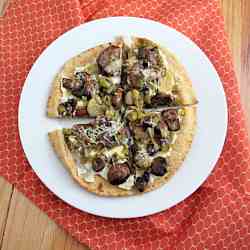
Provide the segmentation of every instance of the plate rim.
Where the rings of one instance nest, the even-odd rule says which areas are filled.
[[[185,200],[185,199],[193,194],[206,180],[210,175],[214,168],[220,156],[224,146],[227,134],[228,122],[228,110],[227,101],[222,82],[218,73],[216,69],[211,62],[207,56],[199,46],[188,37],[182,33],[175,29],[169,26],[153,20],[144,18],[121,16],[117,16],[115,17],[111,17],[98,19],[85,23],[79,25],[69,30],[61,35],[49,44],[42,52],[35,61],[32,66],[30,70],[22,87],[22,91],[20,96],[18,110],[18,127],[19,135],[23,150],[27,160],[29,164],[40,180],[51,192],[68,204],[82,211],[99,216],[110,218],[131,218],[148,216],[157,213],[161,212],[174,206]],[[218,150],[216,156],[213,161],[213,165],[210,169],[209,173],[206,174],[206,177],[203,178],[193,191],[186,195],[180,200],[176,203],[167,208],[160,209],[153,209],[152,212],[140,215],[132,216],[109,216],[106,214],[97,214],[90,211],[84,210],[78,207],[66,200],[52,188],[42,179],[37,170],[31,163],[24,146],[25,142],[22,131],[22,109],[24,101],[24,92],[28,85],[29,80],[32,74],[32,70],[38,63],[41,59],[47,52],[48,48],[56,46],[57,42],[70,34],[73,34],[75,30],[77,30],[86,25],[91,26],[92,24],[105,22],[110,20],[119,21],[122,19],[126,21],[127,20],[137,20],[145,22],[150,22],[162,25],[184,37],[185,41],[189,40],[192,45],[196,47],[206,60],[206,63],[210,64],[210,66],[217,78],[220,85],[221,90],[223,94],[223,99],[225,111],[225,127],[223,137],[224,139],[222,144],[221,142],[220,150]]]

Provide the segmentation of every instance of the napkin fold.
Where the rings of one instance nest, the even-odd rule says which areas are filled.
[[[79,241],[86,244],[92,249],[192,249],[250,249],[250,149],[245,124],[245,120],[240,101],[240,97],[225,32],[223,19],[220,13],[218,0],[120,0],[115,1],[107,0],[63,0],[17,0],[11,1],[4,18],[0,18],[0,70],[1,74],[0,99],[0,174],[13,184],[51,218]],[[99,217],[82,212],[68,205],[54,195],[43,185],[27,162],[21,146],[18,133],[17,116],[20,93],[26,77],[35,60],[50,43],[64,32],[80,24],[97,18],[121,15],[138,16],[156,20],[175,28],[189,37],[207,54],[220,76],[226,93],[229,113],[229,120],[227,137],[223,151],[213,172],[203,185],[192,195],[176,206],[163,212],[151,216],[134,219],[110,219]]]

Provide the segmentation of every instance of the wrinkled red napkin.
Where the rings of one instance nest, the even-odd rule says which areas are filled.
[[[119,0],[115,1],[107,0],[89,0],[85,1],[69,0],[17,0],[11,1],[4,18],[0,18],[0,70],[1,74],[0,95],[0,174],[13,184],[40,208],[68,232],[81,242],[87,244],[92,249],[185,249],[250,249],[250,153],[245,123],[240,101],[240,97],[233,69],[224,29],[223,19],[219,12],[219,5],[217,0]],[[102,218],[82,212],[66,204],[54,195],[42,184],[29,165],[24,155],[19,139],[17,121],[17,115],[20,92],[26,77],[34,61],[47,46],[51,42],[61,34],[73,27],[90,20],[115,15],[123,15],[138,16],[153,19],[173,27],[188,36],[202,48],[216,68],[223,83],[227,98],[229,113],[229,123],[227,137],[223,152],[212,174],[202,186],[191,196],[173,208],[155,215],[143,218],[123,220]]]

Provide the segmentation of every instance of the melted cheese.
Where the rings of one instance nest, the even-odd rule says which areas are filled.
[[[112,76],[114,77],[110,77],[110,81],[111,80],[113,84],[118,85],[119,85],[121,81],[121,77],[119,76]]]
[[[88,162],[82,165],[77,167],[77,172],[78,176],[82,177],[86,182],[90,182],[91,183],[95,182],[95,173],[93,169],[92,170],[92,166],[91,162]]]
[[[120,59],[118,59],[113,61],[105,67],[105,71],[108,72],[112,72],[119,73],[122,65],[122,60]]]
[[[114,147],[112,149],[106,150],[102,153],[109,159],[115,154],[120,155],[124,154],[123,153],[123,151],[124,147],[122,146],[118,146]]]
[[[134,186],[134,176],[132,175],[130,175],[128,179],[123,183],[119,185],[117,186],[122,189],[129,190]]]
[[[99,173],[98,171],[96,174],[101,176],[102,177],[106,180],[107,180],[107,176],[109,168],[107,167],[103,168]]]
[[[62,95],[60,99],[61,104],[62,103],[67,102],[70,98],[74,98],[73,97],[69,91],[65,88],[62,86],[62,81],[61,81],[60,86],[60,88]],[[61,80],[62,80],[64,78],[69,78],[66,76],[62,76]]]

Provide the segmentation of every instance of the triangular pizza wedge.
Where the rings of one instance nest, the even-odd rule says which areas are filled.
[[[122,59],[124,42],[121,38],[117,38],[114,42],[100,45],[83,52],[80,54],[67,61],[56,76],[53,82],[51,91],[47,105],[47,115],[50,117],[66,117],[70,118],[75,117],[95,117],[99,115],[104,115],[107,110],[114,111],[121,108],[122,104],[121,98],[123,93],[121,86]]]

